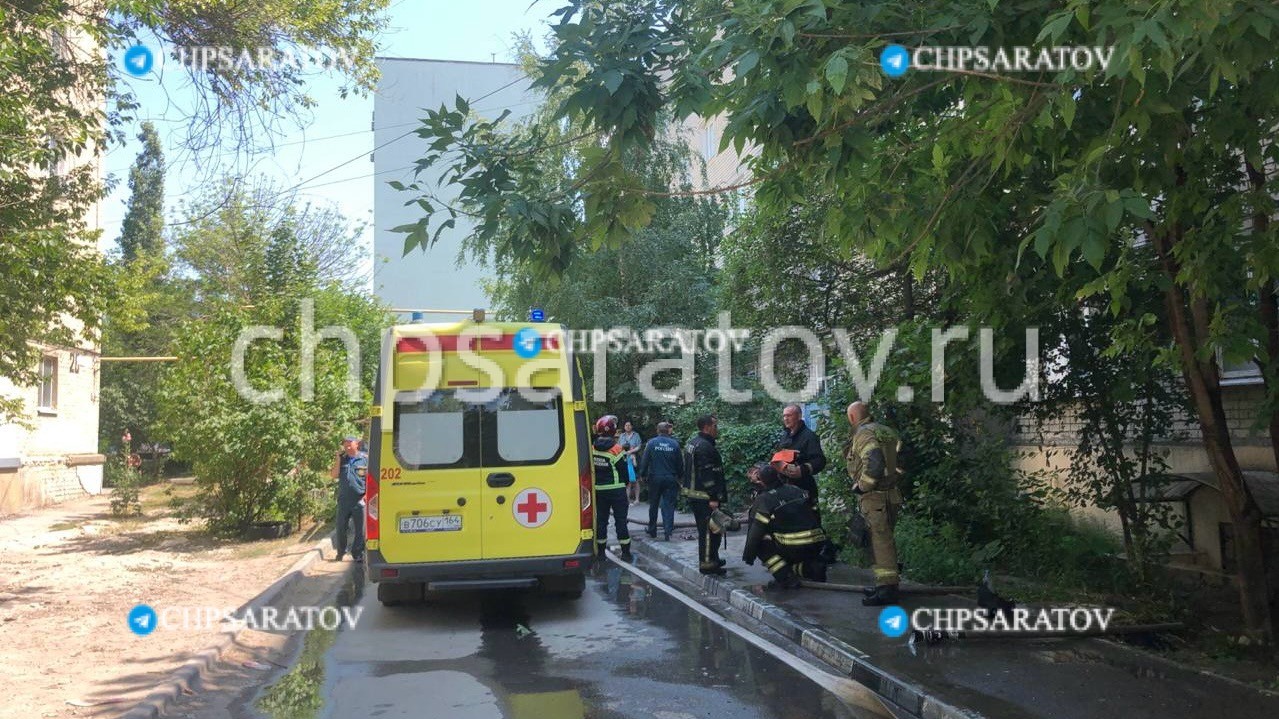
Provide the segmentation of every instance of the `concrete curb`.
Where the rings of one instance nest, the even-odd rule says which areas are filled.
[[[167,709],[184,695],[197,689],[202,678],[220,658],[224,651],[233,645],[241,630],[222,632],[213,645],[200,651],[186,661],[167,679],[148,694],[138,705],[121,715],[120,719],[156,719],[163,716]],[[298,581],[309,566],[320,557],[325,546],[332,547],[333,534],[331,533],[305,552],[284,574],[262,592],[238,608],[237,612],[257,609],[269,604]]]
[[[827,632],[819,626],[801,619],[782,608],[772,604],[720,577],[702,575],[697,568],[665,553],[651,544],[635,542],[632,546],[633,551],[673,571],[707,595],[727,602],[733,609],[756,620],[800,646],[837,670],[918,719],[983,719],[981,714],[955,707],[934,696],[924,688],[905,679],[890,674],[869,661],[868,655]]]

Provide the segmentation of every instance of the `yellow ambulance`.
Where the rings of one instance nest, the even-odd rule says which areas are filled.
[[[593,496],[589,426],[581,375],[562,327],[558,324],[485,322],[479,310],[473,318],[453,323],[416,323],[392,327],[385,338],[370,427],[369,468],[366,496],[366,572],[383,604],[392,605],[423,598],[425,591],[535,587],[576,598],[583,592],[586,572],[594,559]]]

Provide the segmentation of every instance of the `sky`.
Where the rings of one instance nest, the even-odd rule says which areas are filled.
[[[160,132],[166,155],[166,222],[177,221],[177,204],[222,170],[251,168],[251,173],[263,175],[288,188],[297,185],[301,200],[336,205],[349,219],[371,223],[373,202],[371,172],[373,96],[340,98],[336,79],[318,74],[310,85],[318,104],[301,128],[291,126],[275,139],[275,152],[247,160],[214,151],[195,158],[178,152],[188,99],[179,73],[151,74],[138,79],[122,72],[126,84],[138,98],[137,123],[125,128],[129,142],[111,147],[104,158],[104,174],[117,182],[103,203],[101,213],[103,232],[100,247],[105,251],[115,247],[128,200],[127,174],[140,148],[136,138],[140,121],[151,120]],[[532,31],[537,38],[545,32],[547,16],[562,4],[553,0],[493,0],[397,0],[390,6],[390,24],[378,41],[380,57],[512,62],[515,33]],[[373,230],[366,228],[365,240],[371,248]],[[112,57],[112,62],[124,62],[122,57]]]

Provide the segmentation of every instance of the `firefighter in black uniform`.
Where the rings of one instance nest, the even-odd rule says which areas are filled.
[[[680,493],[687,498],[697,526],[699,547],[699,571],[703,574],[724,575],[726,562],[719,557],[719,549],[722,538],[721,533],[711,532],[708,525],[712,511],[719,508],[720,503],[726,501],[726,488],[721,457],[715,443],[718,435],[717,419],[712,415],[705,415],[697,419],[698,434],[685,444],[684,475]]]
[[[817,515],[808,504],[806,492],[798,487],[783,483],[781,477],[773,467],[767,465],[752,473],[751,479],[761,490],[749,512],[750,525],[743,553],[743,561],[749,565],[759,558],[775,578],[768,585],[773,588],[799,588],[801,578],[822,582],[826,581],[826,564],[820,557],[820,552],[827,539]]]
[[[609,512],[613,515],[615,531],[620,545],[620,558],[626,562],[633,562],[627,518],[629,504],[626,489],[629,478],[629,467],[627,455],[615,438],[617,431],[617,418],[612,415],[605,415],[596,422],[594,429],[596,437],[593,442],[591,455],[594,472],[596,511],[596,532],[597,554],[602,554],[607,544],[607,527]]]
[[[800,406],[796,404],[787,404],[782,411],[783,429],[779,435],[774,448],[775,453],[782,450],[794,450],[794,455],[790,462],[776,468],[786,481],[806,491],[809,495],[808,505],[816,511],[818,504],[818,483],[816,477],[826,466],[827,460],[818,437],[804,422]]]
[[[803,420],[801,406],[791,403],[783,408],[782,418],[783,428],[774,447],[776,453],[773,458],[773,466],[782,476],[784,481],[797,486],[809,494],[809,505],[818,515],[820,519],[818,474],[826,467],[827,460],[818,437]],[[837,562],[839,547],[828,540],[822,551],[823,558],[829,563]],[[784,455],[787,449],[793,452],[783,461],[778,463],[779,455]]]

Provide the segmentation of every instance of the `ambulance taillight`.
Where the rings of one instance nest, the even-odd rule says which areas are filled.
[[[585,530],[592,529],[594,525],[594,518],[592,509],[593,471],[589,464],[587,468],[582,471],[579,476],[580,502],[580,529]]]
[[[370,473],[366,481],[366,539],[371,540],[380,539],[379,509],[380,501],[379,483],[375,473]]]

